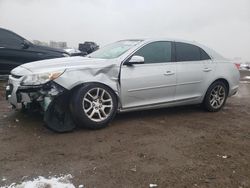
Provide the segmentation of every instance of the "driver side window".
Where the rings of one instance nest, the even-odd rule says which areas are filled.
[[[144,63],[160,63],[171,62],[171,42],[164,41],[161,41],[157,42],[153,42],[146,45],[137,51],[134,55],[136,55],[144,57]]]
[[[8,31],[2,30],[0,30],[0,44],[6,46],[11,46],[20,47],[21,43],[23,42],[22,38],[21,38],[18,36]]]

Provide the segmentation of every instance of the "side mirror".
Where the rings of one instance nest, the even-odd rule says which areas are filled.
[[[23,49],[28,49],[30,46],[29,42],[25,40],[21,43],[22,50]]]
[[[126,65],[130,66],[134,64],[144,64],[144,57],[135,55],[131,57],[129,61],[125,62],[124,65]]]

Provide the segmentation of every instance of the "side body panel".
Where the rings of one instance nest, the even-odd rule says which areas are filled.
[[[224,79],[228,82],[229,86],[229,91],[228,95],[229,97],[233,95],[237,92],[239,86],[240,76],[239,70],[236,68],[235,64],[229,61],[216,61],[216,71],[213,77],[213,78],[209,84],[209,85],[213,82],[218,79]]]
[[[201,102],[202,98],[203,98],[204,94],[208,88],[211,81],[212,80],[215,73],[216,65],[213,61],[209,60],[204,60],[202,61],[178,62],[177,63],[177,78],[176,95],[175,100],[179,101],[183,100],[187,100],[192,101],[195,103],[197,103]]]
[[[122,108],[129,108],[138,106],[143,106],[148,105],[168,102],[173,100],[175,95],[176,79],[176,63],[163,63],[145,64],[129,66],[123,65],[121,69],[121,96]]]
[[[104,84],[110,87],[117,95],[119,92],[119,86],[118,79],[120,67],[118,64],[114,63],[115,64],[105,64],[101,67],[103,68],[87,68],[71,69],[67,70],[64,74],[55,80],[54,81],[65,88],[69,90],[81,84],[92,82],[96,82]]]

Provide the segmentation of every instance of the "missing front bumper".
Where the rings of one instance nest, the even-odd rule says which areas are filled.
[[[49,105],[54,98],[62,93],[66,91],[66,89],[52,81],[49,82],[45,84],[36,86],[21,86],[18,82],[14,80],[14,81],[10,79],[8,84],[6,87],[6,98],[9,102],[14,108],[27,107],[33,106],[29,104],[34,103],[39,103],[42,108],[43,111],[46,111]]]

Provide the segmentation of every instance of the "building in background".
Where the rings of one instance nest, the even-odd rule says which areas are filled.
[[[33,40],[32,42],[34,43],[32,44],[44,46],[49,46],[47,42],[40,41],[38,40]]]
[[[49,46],[53,48],[58,48],[63,49],[67,48],[67,42],[62,42],[50,41]]]

